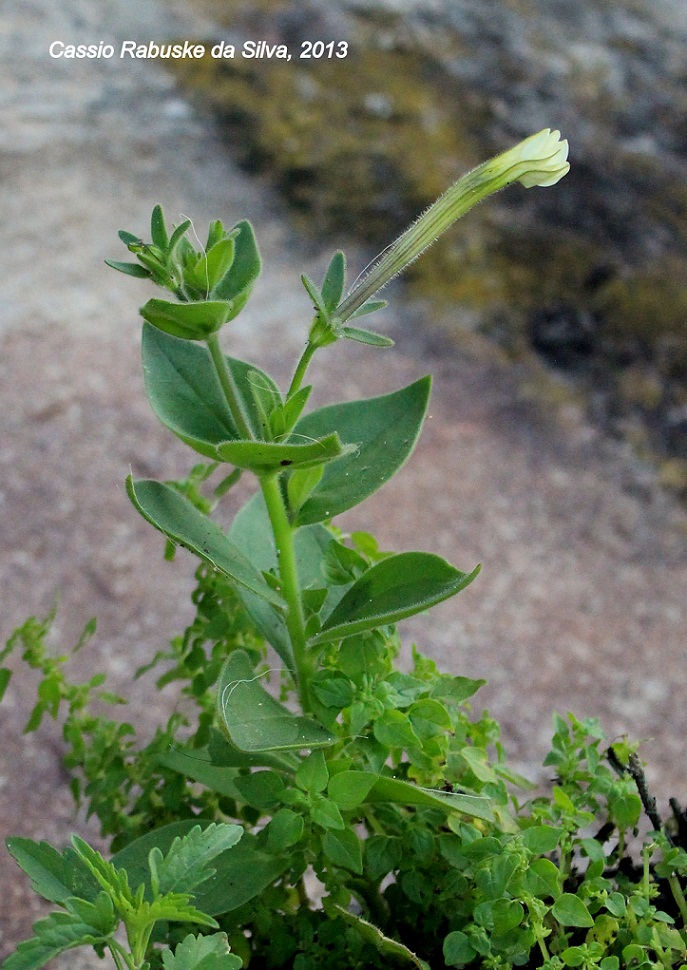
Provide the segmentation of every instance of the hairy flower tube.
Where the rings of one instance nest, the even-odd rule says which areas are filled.
[[[394,277],[400,273],[458,219],[481,200],[515,182],[519,182],[526,187],[555,185],[569,170],[567,140],[561,140],[559,131],[546,128],[526,139],[505,152],[483,163],[457,181],[431,205],[383,254],[369,272],[337,308],[335,315],[338,322],[345,322],[372,296]]]

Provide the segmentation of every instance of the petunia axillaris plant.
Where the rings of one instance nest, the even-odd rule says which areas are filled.
[[[73,790],[111,840],[109,861],[78,838],[65,851],[25,838],[8,840],[8,849],[41,895],[58,907],[6,961],[2,970],[36,970],[57,954],[85,943],[109,952],[118,970],[381,970],[391,965],[425,970],[446,967],[612,970],[682,966],[685,949],[687,846],[682,815],[674,838],[652,808],[634,747],[624,740],[602,751],[603,734],[595,720],[554,717],[554,739],[546,762],[556,773],[551,795],[519,801],[529,784],[507,766],[495,720],[472,716],[469,701],[484,681],[443,673],[414,647],[410,672],[394,666],[400,644],[396,623],[462,592],[480,568],[460,569],[431,552],[384,553],[370,534],[338,530],[333,520],[382,488],[410,456],[423,426],[432,383],[428,376],[387,394],[310,409],[309,372],[315,354],[345,338],[383,349],[393,342],[358,322],[385,305],[377,293],[477,202],[517,181],[527,188],[553,185],[568,172],[567,143],[548,128],[476,168],[454,184],[389,247],[347,295],[345,256],[335,253],[320,285],[303,276],[315,313],[286,390],[256,364],[231,356],[231,322],[247,303],[261,264],[251,224],[212,222],[204,246],[189,240],[190,221],[171,227],[158,206],[152,213],[149,243],[126,231],[119,234],[134,260],[109,265],[167,291],[143,305],[142,353],[146,393],[157,418],[199,457],[184,481],[127,480],[128,495],[140,514],[166,537],[168,555],[181,545],[197,559],[194,618],[139,674],[164,663],[157,687],[179,683],[181,705],[147,745],[135,744],[132,726],[92,713],[89,703],[120,700],[99,689],[102,678],[71,685],[46,644],[50,623],[30,619],[9,641],[0,663],[16,648],[43,679],[27,730],[67,708],[63,726]],[[225,531],[212,519],[213,509],[240,476],[250,476],[256,488]],[[626,850],[645,807],[655,831],[639,853]],[[281,676],[278,690],[264,686],[276,662]],[[0,696],[9,682],[9,670],[0,666]],[[90,623],[78,648],[95,630]]]
[[[512,183],[552,185],[567,172],[567,143],[547,129],[467,174],[439,198],[386,252],[364,280],[345,297],[345,258],[337,251],[319,288],[304,275],[303,282],[314,303],[315,316],[304,351],[285,394],[257,365],[226,356],[219,344],[219,331],[244,306],[261,265],[251,225],[244,221],[227,231],[219,221],[211,224],[205,248],[198,250],[188,241],[188,220],[169,233],[161,208],[153,210],[149,245],[128,233],[119,234],[139,263],[110,265],[131,275],[147,276],[176,295],[177,301],[150,299],[144,306],[143,362],[149,399],[160,421],[202,456],[255,475],[261,496],[249,508],[252,535],[266,537],[266,549],[222,533],[186,498],[164,483],[128,481],[129,496],[142,515],[175,543],[184,544],[223,572],[235,586],[265,639],[277,650],[296,684],[304,718],[314,714],[310,685],[323,645],[395,623],[460,592],[477,576],[478,567],[466,573],[431,553],[405,553],[359,569],[359,574],[324,598],[316,611],[306,605],[302,546],[310,535],[323,564],[334,537],[323,523],[369,496],[395,473],[410,455],[421,429],[430,391],[429,377],[390,395],[305,412],[310,390],[303,382],[314,353],[343,336],[384,348],[392,342],[379,334],[348,325],[348,321],[384,305],[371,299],[388,280],[399,273],[456,220],[480,200]],[[230,734],[226,706],[220,709],[220,720]]]

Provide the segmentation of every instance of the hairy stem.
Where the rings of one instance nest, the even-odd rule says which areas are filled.
[[[309,340],[297,364],[287,395],[287,400],[300,389],[308,366],[317,348],[318,347]]]
[[[305,713],[309,711],[308,685],[309,681],[309,664],[306,652],[305,626],[294,544],[294,531],[289,522],[283,497],[281,492],[278,475],[272,474],[261,478],[262,493],[266,504],[275,541],[282,595],[287,604],[286,623],[291,643],[294,669],[302,708]]]
[[[252,440],[254,436],[247,421],[234,379],[220,346],[218,336],[216,332],[207,338],[207,343],[223,391],[237,429],[242,438]]]

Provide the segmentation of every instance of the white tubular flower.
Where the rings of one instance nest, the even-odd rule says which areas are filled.
[[[341,324],[346,320],[391,279],[400,273],[460,217],[484,198],[515,182],[519,182],[526,187],[555,185],[569,170],[567,140],[561,140],[559,131],[546,128],[492,159],[483,163],[457,181],[430,206],[382,255],[370,271],[339,306],[334,316]]]

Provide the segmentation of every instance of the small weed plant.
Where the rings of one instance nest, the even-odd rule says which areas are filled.
[[[126,275],[149,279],[168,293],[143,305],[142,355],[148,399],[159,420],[203,459],[182,481],[127,480],[129,498],[142,517],[165,535],[169,558],[180,545],[197,557],[194,621],[140,672],[158,671],[157,687],[176,682],[191,714],[174,713],[148,744],[139,744],[133,725],[93,712],[120,699],[103,690],[103,676],[75,684],[46,643],[52,617],[27,620],[0,655],[4,663],[15,650],[42,678],[26,730],[36,730],[45,714],[61,718],[74,798],[98,819],[111,850],[109,860],[77,836],[66,849],[25,838],[9,838],[8,849],[40,895],[57,906],[3,964],[3,970],[35,970],[63,951],[86,944],[124,970],[373,970],[390,966],[426,968],[664,968],[685,966],[685,818],[676,805],[671,829],[656,815],[635,749],[626,741],[609,746],[597,721],[555,716],[552,750],[545,761],[556,778],[549,793],[539,795],[507,766],[496,721],[471,712],[470,700],[483,682],[444,672],[414,648],[410,673],[394,666],[400,646],[395,623],[459,593],[477,577],[428,552],[386,553],[366,532],[343,533],[332,520],[379,489],[406,462],[421,430],[430,392],[429,376],[390,394],[308,410],[310,365],[316,352],[345,338],[384,348],[392,342],[357,322],[383,305],[376,292],[477,201],[511,183],[552,186],[567,172],[567,144],[548,128],[464,176],[409,228],[345,297],[345,257],[336,252],[320,286],[302,277],[316,313],[286,392],[255,364],[225,355],[218,334],[244,308],[261,266],[251,224],[211,224],[204,248],[190,242],[188,220],[170,230],[159,207],[153,210],[150,241],[119,233],[135,261],[109,263]],[[253,475],[257,489],[225,532],[212,519],[213,509],[241,475]],[[652,832],[641,840],[636,833],[645,808]],[[279,678],[265,655],[269,645],[280,659]],[[7,665],[0,672],[3,691],[11,676]],[[91,621],[79,647],[95,630]]]

